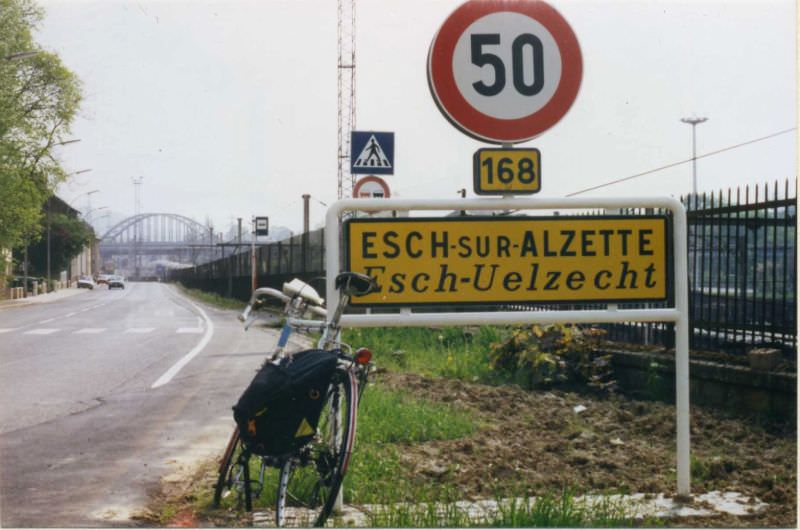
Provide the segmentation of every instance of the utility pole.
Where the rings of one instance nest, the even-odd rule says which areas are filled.
[[[51,291],[51,219],[51,215],[52,201],[51,203],[52,193],[47,200],[47,221],[46,244],[46,263],[47,285],[46,292]]]
[[[134,225],[134,239],[133,250],[134,272],[134,279],[139,280],[141,260],[140,256],[141,236],[141,225],[140,220],[138,220]],[[134,214],[138,217],[141,213],[142,208],[141,193],[141,187],[143,180],[143,176],[131,179],[134,185],[134,196],[135,200],[134,209]]]
[[[704,122],[709,119],[705,117],[693,117],[689,118],[682,118],[681,122],[689,124],[692,126],[692,157],[693,171],[692,192],[694,196],[694,200],[696,201],[698,192],[697,185],[696,153],[696,125]]]
[[[309,239],[309,206],[310,194],[302,194],[303,202],[303,230],[301,238],[301,249],[302,271],[307,271]]]
[[[255,291],[257,287],[256,260],[255,246],[256,234],[256,227],[255,216],[252,216],[251,221],[252,228],[251,247],[251,291]]]
[[[309,233],[309,204],[310,194],[302,194],[304,210],[303,219],[303,233]]]

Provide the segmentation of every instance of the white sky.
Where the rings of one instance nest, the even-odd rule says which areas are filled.
[[[143,176],[142,211],[180,213],[204,223],[208,216],[220,232],[238,217],[269,215],[271,225],[302,229],[302,193],[329,204],[337,199],[337,1],[333,0],[150,1],[146,0],[39,0],[48,13],[36,38],[46,48],[57,52],[83,82],[85,99],[72,133],[83,141],[60,149],[67,170],[93,169],[60,188],[59,195],[82,209],[91,190],[91,206],[115,212],[106,222],[134,213],[134,177]],[[697,127],[697,155],[797,126],[795,3],[791,0],[709,1],[626,0],[549,0],[571,25],[581,45],[585,70],[580,92],[570,112],[555,126],[524,146],[538,147],[542,154],[542,197],[556,197],[691,157],[691,127],[678,121],[684,116],[707,116],[709,121]],[[462,187],[472,196],[472,154],[486,145],[465,136],[444,119],[431,98],[426,79],[427,50],[435,33],[460,0],[357,0],[356,129],[395,132],[395,175],[387,177],[394,197],[453,198]],[[797,177],[797,134],[793,132],[697,161],[700,191]],[[691,162],[592,193],[588,196],[680,195],[691,191]],[[311,201],[311,226],[323,223],[324,206]]]

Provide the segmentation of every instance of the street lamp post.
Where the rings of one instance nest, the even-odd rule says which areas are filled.
[[[692,125],[692,150],[693,176],[692,191],[696,201],[698,191],[697,188],[696,154],[696,125],[704,122],[709,119],[705,117],[692,117],[690,118],[682,118],[681,122]]]
[[[40,52],[36,51],[25,51],[21,52],[18,52],[7,55],[2,58],[8,61],[14,61],[32,57],[36,56]]]
[[[101,210],[106,209],[109,207],[107,206],[103,206],[101,207],[97,207],[88,209],[85,214],[83,214],[84,219],[93,229],[92,224],[92,218],[91,213],[97,211]]]

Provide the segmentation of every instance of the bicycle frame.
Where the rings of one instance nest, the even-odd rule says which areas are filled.
[[[349,441],[344,453],[341,475],[343,476],[347,469],[355,438],[357,419],[357,408],[361,393],[364,389],[369,369],[369,363],[362,365],[349,355],[350,347],[340,342],[341,330],[339,322],[350,297],[344,290],[337,299],[336,307],[329,320],[327,310],[320,305],[323,301],[312,288],[305,291],[305,284],[297,280],[284,285],[284,292],[268,287],[258,288],[252,294],[249,302],[239,319],[245,323],[245,330],[256,320],[250,314],[253,308],[258,307],[260,297],[266,295],[285,302],[284,312],[286,317],[276,348],[268,362],[274,362],[282,357],[292,332],[296,329],[318,330],[323,334],[318,342],[318,348],[326,350],[339,349],[340,365],[346,370],[350,389],[350,409]],[[334,505],[335,510],[342,509],[343,489],[340,487]],[[303,318],[309,311],[323,318],[319,320]],[[280,481],[286,481],[283,470],[281,470]],[[262,479],[265,464],[262,459],[261,471]],[[336,440],[337,446],[342,440]],[[342,431],[337,427],[337,434]],[[244,479],[249,482],[249,476]]]

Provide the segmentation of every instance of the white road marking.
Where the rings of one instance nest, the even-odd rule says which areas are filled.
[[[201,327],[191,328],[193,327],[183,327],[178,329],[177,328],[176,333],[181,334],[199,334],[203,332],[203,328]]]
[[[35,329],[28,331],[24,332],[24,334],[41,335],[47,335],[60,331],[60,329],[46,328],[37,328],[39,329]]]
[[[9,332],[13,331],[18,328],[0,328],[0,334]]]
[[[206,331],[204,335],[196,346],[163,374],[151,387],[154,389],[169,383],[176,374],[205,348],[213,335],[214,329],[213,323],[205,313],[202,308],[187,299],[187,302],[197,310],[205,321],[206,325],[205,327]]]
[[[146,328],[130,328],[126,329],[124,333],[128,334],[129,333],[142,334],[149,333],[155,330],[156,329],[152,327],[148,327]]]
[[[74,332],[74,334],[97,334],[101,333],[107,329],[105,328],[84,328]]]
[[[39,322],[39,324],[43,324],[51,322],[55,320],[55,316],[54,318],[50,318]]]
[[[72,313],[70,313],[64,316],[64,318],[68,318],[73,316],[77,313],[74,312]]]

